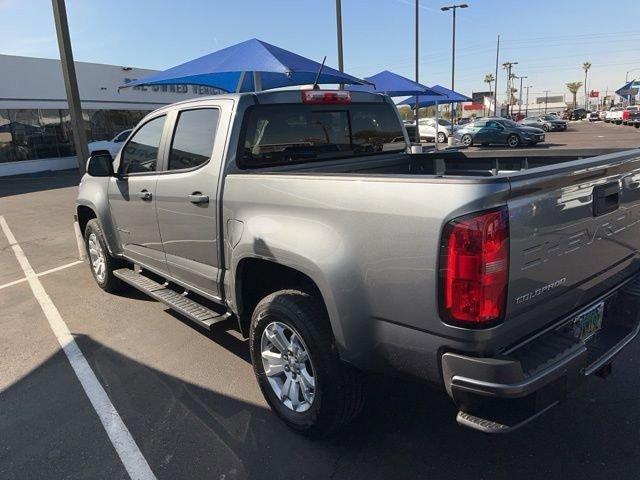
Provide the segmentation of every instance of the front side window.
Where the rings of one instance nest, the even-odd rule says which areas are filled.
[[[152,120],[143,125],[132,137],[125,147],[121,155],[120,168],[119,172],[125,174],[154,172],[156,168],[161,138],[165,121],[165,116],[163,115]]]
[[[175,170],[193,168],[197,167],[207,162],[211,156],[220,110],[209,108],[205,109],[188,110],[180,112],[176,125],[169,158],[169,170]]]
[[[259,105],[251,108],[247,113],[240,143],[239,159],[242,166],[250,168],[308,162],[390,152],[404,151],[406,146],[402,128],[393,108],[387,104],[367,104],[359,103],[345,106],[337,105],[320,105],[316,106],[300,104]]]

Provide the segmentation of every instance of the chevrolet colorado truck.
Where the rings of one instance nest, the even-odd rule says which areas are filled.
[[[83,234],[95,282],[107,292],[129,283],[207,330],[222,321],[233,322],[248,339],[256,379],[270,407],[292,428],[309,435],[328,435],[346,424],[362,410],[367,374],[406,374],[433,383],[448,394],[458,407],[457,423],[486,432],[508,432],[560,403],[568,391],[593,374],[606,375],[613,359],[638,333],[640,288],[640,150],[586,158],[518,157],[475,158],[462,152],[413,153],[394,104],[387,96],[359,92],[311,90],[220,95],[171,105],[150,113],[134,130],[114,160],[105,155],[91,157],[79,188],[75,216]]]

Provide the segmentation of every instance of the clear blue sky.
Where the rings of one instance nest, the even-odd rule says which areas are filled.
[[[329,65],[337,65],[334,0],[126,0],[66,0],[75,60],[160,69],[164,69],[232,44],[255,37],[320,61],[325,54]],[[528,76],[532,94],[549,89],[553,93],[566,93],[565,82],[583,80],[582,61],[591,60],[589,88],[603,90],[617,88],[623,84],[626,70],[639,69],[629,76],[640,75],[640,57],[639,0],[466,0],[471,7],[458,13],[456,89],[466,94],[485,89],[484,74],[494,71],[496,35],[502,35],[501,63],[507,60],[519,61],[515,74]],[[413,78],[414,0],[343,0],[345,71],[361,77],[387,69]],[[0,0],[0,53],[59,59],[50,0]],[[447,1],[421,0],[421,33],[420,78],[423,83],[450,86],[451,48],[451,15],[438,10]],[[505,74],[501,68],[499,90],[504,91]]]

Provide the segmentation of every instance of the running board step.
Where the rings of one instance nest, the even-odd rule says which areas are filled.
[[[216,324],[222,322],[231,316],[228,312],[222,314],[205,307],[198,303],[137,272],[131,269],[125,268],[113,271],[114,275],[130,285],[143,292],[155,299],[162,302],[174,310],[195,323],[209,330]]]

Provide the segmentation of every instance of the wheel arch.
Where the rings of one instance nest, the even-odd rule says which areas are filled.
[[[312,279],[308,274],[296,268],[268,259],[249,256],[239,260],[236,266],[234,274],[234,302],[240,329],[243,335],[248,335],[250,321],[254,309],[261,299],[270,294],[283,289],[298,289],[316,296],[321,302],[328,314],[325,298],[317,282]]]

